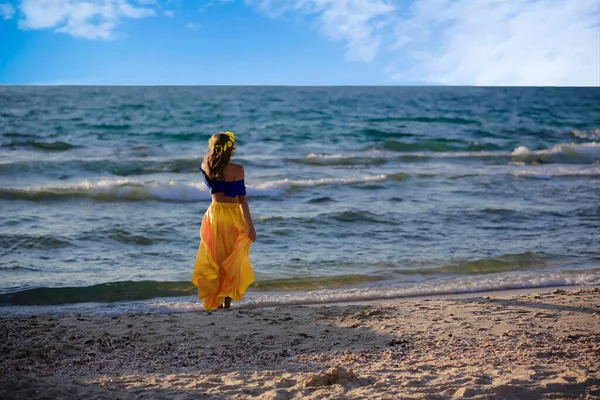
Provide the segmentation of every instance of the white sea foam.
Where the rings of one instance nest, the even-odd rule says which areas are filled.
[[[172,180],[166,181],[144,181],[132,179],[104,179],[96,181],[85,180],[77,184],[23,188],[0,188],[0,197],[33,200],[48,198],[86,197],[98,200],[114,200],[135,201],[154,200],[192,202],[210,200],[210,193],[203,183],[185,183]],[[292,187],[311,187],[327,185],[341,185],[381,181],[388,178],[386,174],[351,178],[330,178],[297,180],[289,179],[277,180],[256,184],[247,185],[247,194],[252,197],[273,197],[280,196]]]
[[[267,306],[293,304],[313,304],[337,302],[360,301],[399,298],[407,298],[420,296],[471,293],[486,291],[561,286],[596,285],[600,284],[600,268],[591,270],[575,271],[515,272],[463,277],[455,279],[429,281],[403,286],[341,289],[337,290],[318,290],[306,292],[266,293],[249,293],[245,304],[252,305]]]
[[[86,197],[98,200],[127,200],[131,201],[152,200],[179,201],[197,201],[210,199],[210,194],[203,184],[189,184],[172,181],[138,181],[130,179],[103,179],[96,181],[85,180],[76,184],[10,189],[1,189],[0,193],[5,197],[34,200],[48,198]]]
[[[458,151],[454,152],[408,152],[396,157],[399,158],[408,158],[412,157],[419,158],[482,158],[505,157],[510,157],[512,153],[504,151]]]
[[[310,179],[299,180],[289,179],[276,180],[247,186],[247,191],[249,196],[278,196],[284,193],[294,187],[311,187],[331,185],[340,185],[355,184],[382,181],[387,179],[389,175],[380,174],[379,175],[367,176],[352,178],[332,178]]]
[[[354,155],[332,154],[321,154],[311,153],[307,155],[307,158],[312,159],[335,159],[346,158],[357,157]]]
[[[285,159],[285,161],[292,163],[309,165],[314,166],[333,166],[356,165],[381,165],[386,163],[391,159],[381,152],[364,152],[362,153],[328,154],[323,154],[311,153],[304,157],[297,158],[295,157]]]
[[[574,137],[576,137],[580,139],[590,139],[595,140],[600,139],[600,129],[591,129],[589,130],[575,130],[568,132],[568,134]]]
[[[242,303],[234,304],[234,308],[259,307],[306,304],[321,304],[406,298],[425,296],[438,296],[501,290],[554,287],[559,286],[591,286],[600,285],[600,268],[570,271],[540,271],[500,273],[472,276],[443,280],[428,281],[403,285],[393,285],[364,288],[353,288],[284,292],[248,292]],[[155,313],[194,312],[202,310],[202,305],[197,301],[196,296],[186,296],[130,302],[104,303],[84,303],[55,306],[8,306],[0,307],[0,316],[11,316],[45,314],[65,314],[110,315],[126,313]]]
[[[190,201],[210,200],[210,195],[207,189],[203,185],[197,184],[187,184],[174,181],[158,182],[160,181],[138,181],[130,179],[104,179],[96,182],[84,181],[74,185],[39,188],[30,190],[61,195],[78,195],[100,199],[144,200]]]
[[[311,186],[309,187],[328,185],[347,184],[364,183],[384,180],[389,176],[384,174],[380,174],[376,175],[350,178],[332,178],[310,179],[297,180],[289,179],[278,180],[255,185],[250,187],[265,189],[263,188],[288,188],[292,186]]]
[[[569,143],[556,145],[549,149],[533,151],[524,146],[517,147],[511,154],[514,161],[530,162],[553,163],[593,163],[600,162],[600,143],[595,142],[581,144]]]
[[[600,176],[600,166],[593,165],[593,166],[587,165],[583,167],[565,167],[553,168],[554,166],[547,166],[527,168],[508,172],[508,174],[516,177],[540,179],[548,179],[564,177],[596,177]]]

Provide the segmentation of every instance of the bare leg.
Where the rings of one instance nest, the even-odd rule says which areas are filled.
[[[231,300],[233,300],[229,297],[226,297],[223,304],[223,308],[225,309],[229,309],[231,304]]]

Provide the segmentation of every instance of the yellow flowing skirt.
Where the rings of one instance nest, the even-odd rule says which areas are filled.
[[[197,253],[191,281],[198,287],[198,297],[203,303],[204,309],[209,310],[214,309],[221,305],[225,297],[229,297],[236,301],[240,301],[249,285],[254,281],[254,277],[249,258],[251,241],[248,235],[248,227],[238,203],[228,203],[212,202],[204,215],[200,231],[201,242]]]

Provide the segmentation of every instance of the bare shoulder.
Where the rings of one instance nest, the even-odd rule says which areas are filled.
[[[230,163],[228,166],[229,171],[229,176],[230,176],[235,180],[239,180],[244,179],[244,175],[245,173],[244,168],[242,165]]]

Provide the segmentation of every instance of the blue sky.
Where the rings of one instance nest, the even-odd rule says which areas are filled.
[[[596,0],[0,0],[0,84],[233,85],[409,85],[432,84],[455,85],[600,86],[600,1]]]

